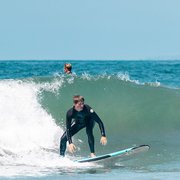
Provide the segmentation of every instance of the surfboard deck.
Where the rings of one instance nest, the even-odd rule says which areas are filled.
[[[114,158],[118,158],[124,156],[128,156],[134,154],[136,154],[142,152],[148,151],[150,147],[149,145],[142,145],[138,146],[132,147],[118,151],[111,153],[103,155],[97,156],[93,158],[86,158],[74,161],[80,163],[93,162],[97,162],[108,159]]]

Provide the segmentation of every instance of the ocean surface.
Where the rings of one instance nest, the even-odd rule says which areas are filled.
[[[0,179],[23,179],[27,180],[32,179],[79,179],[96,179],[124,179],[152,179],[156,180],[161,179],[180,179],[180,66],[180,61],[45,61],[0,61]],[[73,137],[73,141],[77,147],[77,152],[73,155],[68,154],[65,158],[59,158],[59,140],[65,128],[65,119],[66,111],[72,107],[72,96],[78,94],[85,96],[85,102],[91,106],[101,118],[104,123],[108,140],[107,146],[101,146],[99,142],[100,138],[100,132],[97,124],[94,129],[96,154],[99,155],[112,152],[137,145],[147,144],[151,147],[148,152],[142,153],[126,159],[120,159],[111,164],[103,163],[99,164],[91,163],[79,164],[73,161],[74,160],[89,156],[89,150],[85,130],[81,131]],[[71,63],[73,67],[73,75],[64,75],[63,68],[65,62]]]

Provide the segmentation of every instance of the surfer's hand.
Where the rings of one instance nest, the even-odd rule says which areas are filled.
[[[107,143],[107,138],[103,136],[102,136],[100,140],[100,142],[102,145],[106,145]]]
[[[76,147],[72,142],[70,145],[69,143],[68,150],[70,153],[74,153],[76,149]]]

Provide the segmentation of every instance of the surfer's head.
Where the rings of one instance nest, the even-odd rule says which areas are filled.
[[[85,101],[83,96],[77,95],[76,94],[73,98],[74,107],[77,111],[81,111],[83,109],[84,105],[84,101]]]
[[[66,74],[70,74],[72,69],[72,65],[70,63],[66,63],[64,66],[64,71]]]

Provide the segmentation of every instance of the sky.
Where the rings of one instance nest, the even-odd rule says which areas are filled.
[[[62,60],[149,60],[180,59],[180,0],[0,0],[0,60],[45,60],[49,59]]]

